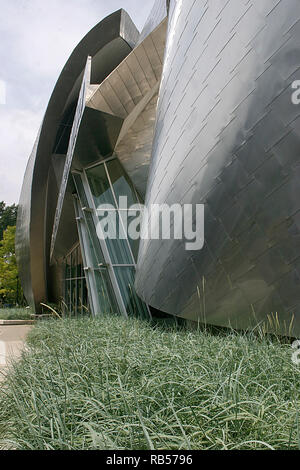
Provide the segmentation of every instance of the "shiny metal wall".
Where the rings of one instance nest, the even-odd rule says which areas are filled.
[[[68,148],[69,135],[64,132],[68,125],[78,98],[83,73],[88,55],[93,58],[92,83],[101,83],[130,52],[135,45],[139,37],[139,33],[127,13],[122,9],[110,15],[93,28],[74,50],[60,76],[53,92],[46,111],[38,138],[29,161],[24,179],[19,205],[20,209],[18,215],[16,252],[22,283],[27,301],[36,311],[40,311],[40,302],[47,300],[52,289],[52,275],[50,265],[50,249],[54,212],[52,208],[56,206],[57,190],[48,184],[49,180],[49,174],[53,161],[52,156],[62,152],[64,147]],[[65,236],[66,240],[70,232],[66,230]],[[60,145],[63,139],[66,145]],[[73,224],[76,230],[75,220]]]
[[[119,142],[114,151],[115,154],[121,162],[127,173],[132,180],[138,192],[142,198],[145,198],[147,184],[149,173],[149,168],[151,160],[152,145],[153,141],[158,95],[156,94],[149,102],[133,124]]]
[[[293,105],[291,99],[293,80],[300,79],[299,60],[300,32],[300,2],[296,0],[253,0],[249,1],[197,0],[171,0],[168,35],[153,147],[151,168],[147,191],[147,203],[205,203],[205,247],[199,252],[185,251],[184,243],[179,241],[141,241],[136,282],[137,293],[150,305],[163,311],[189,319],[205,321],[211,324],[247,328],[264,321],[270,330],[298,335],[300,330],[300,106]]]
[[[39,136],[26,170],[20,203],[16,246],[23,288],[28,302],[38,310],[40,302],[60,296],[55,278],[61,276],[61,259],[78,239],[72,204],[72,187],[68,177],[62,186],[62,170],[67,161],[69,170],[75,170],[115,154],[120,160],[140,194],[146,194],[146,204],[158,203],[205,204],[205,244],[202,251],[186,252],[185,241],[141,241],[135,286],[142,299],[151,306],[171,314],[216,325],[246,328],[265,322],[270,330],[297,335],[300,331],[300,199],[298,177],[300,170],[300,107],[292,104],[292,81],[299,79],[300,5],[299,0],[170,0],[157,0],[140,36],[127,14],[122,10],[111,15],[93,29],[74,51],[59,79],[50,101]],[[70,137],[66,129],[71,128],[86,60],[89,53],[92,57],[92,72],[79,131],[68,162],[66,155]],[[165,43],[167,8],[170,3],[166,48]],[[53,265],[50,266],[50,248],[53,233]],[[148,178],[151,151],[151,166]]]
[[[31,254],[30,249],[31,245],[30,234],[30,220],[31,198],[32,176],[39,136],[38,135],[31,154],[28,161],[22,187],[18,209],[18,214],[16,236],[15,241],[17,258],[18,260],[18,269],[23,291],[27,301],[30,305],[34,305],[33,289],[31,275]]]
[[[114,150],[140,194],[144,197],[146,190],[153,139],[158,93],[162,73],[167,26],[166,9],[161,8],[159,17],[155,16],[146,29],[149,33],[100,85],[94,89],[87,102],[87,107],[123,120],[122,124]],[[153,32],[147,28],[151,25],[156,28]],[[99,158],[94,151],[95,162]],[[162,6],[165,2],[160,2],[157,6]],[[163,20],[157,25],[159,19]]]
[[[154,0],[154,4],[143,28],[139,37],[138,44],[142,42],[148,35],[158,27],[167,15],[168,11],[168,0]]]
[[[63,257],[78,240],[69,175],[70,165],[83,166],[112,154],[118,137],[122,140],[127,132],[136,132],[142,119],[139,115],[147,113],[157,92],[161,76],[166,30],[166,21],[161,25],[166,15],[165,0],[159,0],[143,31],[143,40],[127,13],[122,9],[111,14],[92,29],[75,49],[60,76],[50,99],[37,141],[29,161],[24,178],[18,213],[16,250],[22,283],[27,301],[36,311],[40,311],[40,301],[57,301],[62,294],[55,279],[61,277]],[[91,79],[85,98],[84,105],[103,82],[100,94],[109,88],[108,101],[114,107],[108,110],[93,104],[89,107],[85,107],[83,116],[75,113],[88,55],[92,58]],[[142,161],[135,160],[134,173],[143,176],[139,179],[145,192],[146,183],[145,168],[149,166],[150,148]],[[154,120],[152,107],[151,123],[146,123],[144,145],[149,147],[153,133]],[[114,106],[116,102],[119,110],[125,102],[126,112],[120,115]],[[80,122],[80,133],[75,132],[70,137],[70,130],[77,126]],[[129,63],[124,63],[124,59],[130,54]],[[118,93],[115,100],[113,86]],[[104,80],[110,75],[110,83]],[[136,166],[142,165],[142,173]],[[153,27],[156,35],[151,34]],[[130,55],[133,48],[136,52]],[[123,67],[117,68],[123,62]]]

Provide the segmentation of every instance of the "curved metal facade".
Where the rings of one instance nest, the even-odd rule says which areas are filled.
[[[269,317],[268,328],[285,333],[300,334],[300,196],[299,181],[300,159],[300,107],[291,104],[292,81],[299,79],[300,5],[297,0],[254,0],[250,2],[211,0],[171,1],[170,20],[152,156],[152,163],[147,192],[147,203],[201,203],[205,204],[205,246],[200,252],[186,252],[183,243],[178,241],[141,241],[136,286],[138,292],[145,301],[156,308],[188,319],[204,321],[211,324],[244,328],[255,326]]]
[[[48,182],[49,172],[54,162],[52,157],[58,155],[65,158],[70,135],[68,130],[74,116],[74,110],[78,97],[83,73],[88,55],[93,57],[93,69],[92,78],[94,83],[100,83],[128,54],[136,44],[139,36],[138,32],[127,13],[123,10],[119,10],[103,20],[81,41],[72,54],[61,74],[50,99],[42,125],[39,136],[27,167],[20,199],[20,210],[18,215],[16,253],[20,270],[21,280],[27,301],[38,311],[40,307],[40,302],[49,298],[48,293],[51,289],[51,273],[49,258],[52,227],[58,193],[60,188]],[[76,238],[76,225],[74,222],[72,243]]]
[[[299,79],[300,5],[298,0],[253,0],[246,2],[215,0],[157,0],[140,36],[126,13],[121,9],[98,24],[76,48],[61,75],[51,98],[38,139],[26,171],[18,215],[17,250],[23,287],[28,301],[38,309],[41,300],[58,300],[61,293],[56,280],[62,277],[63,258],[80,241],[84,260],[87,246],[82,240],[95,230],[97,216],[89,185],[87,168],[104,166],[112,192],[115,188],[108,170],[111,161],[119,160],[130,179],[127,189],[133,186],[149,207],[153,204],[205,204],[205,244],[201,251],[185,251],[185,240],[140,240],[137,267],[131,255],[130,269],[136,269],[135,284],[137,292],[146,304],[161,311],[191,320],[238,328],[251,328],[263,323],[266,329],[292,335],[300,334],[300,193],[298,181],[300,166],[300,107],[292,103],[292,82]],[[103,244],[99,250],[97,267],[85,266],[85,273],[101,269],[113,287],[120,311],[126,312],[123,293],[125,283],[117,280],[117,264],[109,266],[109,249]],[[84,191],[90,195],[90,207],[83,203]],[[93,227],[88,229],[89,210]],[[91,70],[85,67],[89,54]],[[84,189],[77,190],[81,180]]]

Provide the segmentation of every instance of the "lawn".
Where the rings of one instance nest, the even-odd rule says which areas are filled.
[[[300,401],[300,367],[292,364],[292,346],[276,339],[232,332],[190,331],[174,327],[152,324],[135,319],[125,320],[118,317],[105,317],[98,319],[70,319],[41,321],[33,328],[28,339],[28,349],[14,366],[6,382],[1,384],[0,399],[0,435],[3,447],[10,446],[19,449],[190,449],[300,449],[299,409]]]
[[[31,313],[32,313],[31,309],[21,308],[12,308],[6,309],[0,308],[0,320],[28,320],[32,319],[31,317]]]

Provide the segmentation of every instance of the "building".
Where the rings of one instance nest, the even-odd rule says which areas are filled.
[[[300,191],[298,180],[300,169],[300,106],[292,101],[293,85],[300,77],[298,54],[300,42],[300,5],[298,0],[253,0],[249,2],[214,0],[157,0],[141,34],[124,10],[117,11],[100,22],[77,46],[60,75],[52,95],[25,174],[18,217],[16,247],[24,293],[29,303],[39,312],[41,302],[58,302],[62,297],[67,309],[73,312],[84,312],[88,306],[95,315],[106,312],[148,316],[152,308],[190,320],[244,329],[263,324],[269,330],[297,336],[300,332]],[[161,204],[205,204],[205,242],[202,250],[186,251],[184,240],[170,239],[133,240],[126,236],[111,240],[98,238],[98,204],[108,204],[122,230],[122,208],[118,206],[119,196],[127,196],[130,203]]]

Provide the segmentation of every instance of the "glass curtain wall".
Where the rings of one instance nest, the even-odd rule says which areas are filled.
[[[64,291],[64,314],[69,315],[88,314],[89,310],[88,295],[86,282],[83,267],[83,262],[79,244],[66,256],[65,261]]]
[[[131,240],[128,236],[124,222],[124,213],[129,211],[119,206],[119,196],[127,196],[127,207],[139,203],[139,199],[134,188],[116,157],[89,168],[79,174],[74,175],[76,186],[85,217],[91,234],[90,239],[96,238],[93,244],[95,248],[95,258],[104,257],[101,261],[105,265],[110,278],[111,284],[121,312],[127,315],[143,316],[148,318],[150,314],[148,308],[137,295],[134,288],[135,271],[139,240]],[[113,238],[99,239],[95,230],[105,230],[104,221],[108,214],[115,221],[117,237]],[[108,209],[104,218],[97,209],[101,206]],[[100,293],[100,302],[102,302],[102,297]]]
[[[88,207],[88,203],[83,186],[81,176],[74,173],[73,178],[79,197],[74,199],[76,217],[81,246],[83,250],[85,267],[84,270],[87,282],[94,315],[106,313],[112,314],[119,313],[119,308],[112,287],[108,271],[99,241],[97,236],[93,219],[92,210]]]

